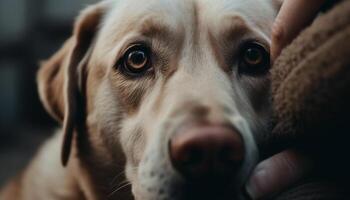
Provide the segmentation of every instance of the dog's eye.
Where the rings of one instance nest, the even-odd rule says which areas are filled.
[[[240,56],[239,69],[240,73],[247,74],[255,75],[264,73],[268,71],[270,67],[270,56],[268,52],[261,44],[255,42],[251,42],[246,44],[245,44],[241,50]]]
[[[121,70],[129,75],[139,75],[147,71],[150,67],[150,59],[151,61],[150,54],[150,50],[144,45],[138,44],[130,47],[129,48],[125,53],[122,59],[121,68]]]

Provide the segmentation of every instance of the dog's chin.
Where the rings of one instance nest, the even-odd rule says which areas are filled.
[[[243,189],[236,189],[242,187],[234,187],[233,184],[227,185],[223,185],[218,182],[215,182],[210,184],[186,183],[171,187],[168,187],[165,191],[161,190],[148,191],[142,195],[135,195],[135,200],[242,200],[247,199],[244,194]]]
[[[147,198],[143,197],[135,198],[135,200],[244,200],[246,199],[243,194],[231,194],[229,195],[224,192],[220,191],[212,191],[208,193],[207,191],[202,191],[201,193],[195,192],[190,192],[178,191],[179,194],[174,196],[174,194],[168,194],[167,196]]]
[[[152,195],[153,197],[151,198],[145,198],[145,196],[137,198],[134,199],[137,200],[246,200],[245,195],[242,194],[244,193],[238,194],[233,194],[232,192],[216,190],[212,190],[209,188],[205,188],[207,189],[203,189],[200,191],[188,191],[190,190],[182,191],[177,191],[177,194],[172,193],[166,194],[162,196],[154,195],[158,197],[155,197]]]
[[[183,194],[175,200],[226,200],[243,199],[239,197],[241,195],[237,195],[237,192],[233,192],[232,190],[228,190],[220,189],[212,187],[206,187],[202,188],[192,189],[187,189],[183,191],[179,191],[180,194]]]

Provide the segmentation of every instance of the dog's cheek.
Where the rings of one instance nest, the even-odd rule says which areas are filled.
[[[153,79],[150,77],[143,77],[136,80],[128,78],[124,75],[120,73],[115,73],[110,75],[111,86],[113,87],[113,91],[124,112],[128,115],[136,115],[141,107],[142,101],[144,98],[145,93],[151,88],[153,83]]]
[[[135,127],[132,129],[134,130],[129,133],[125,143],[122,144],[125,144],[126,153],[128,158],[128,160],[133,166],[137,167],[139,164],[143,156],[144,148],[146,145],[143,130],[139,127]]]
[[[270,94],[270,79],[267,77],[244,77],[239,81],[239,86],[243,88],[243,93],[238,96],[240,96],[239,101],[241,105],[239,108],[244,108],[240,110],[240,111],[248,123],[254,137],[256,143],[260,147],[263,142],[269,137],[271,131],[272,113],[272,108]]]
[[[95,92],[96,96],[90,96],[92,99],[93,105],[88,114],[87,123],[89,129],[90,137],[95,137],[102,141],[102,147],[105,148],[108,154],[112,154],[114,161],[124,160],[121,157],[122,152],[121,148],[121,144],[119,140],[120,130],[120,125],[123,119],[123,114],[121,110],[119,102],[114,99],[116,99],[112,91],[113,91],[107,81],[102,81]]]
[[[125,170],[127,179],[131,183],[132,187],[132,192],[136,200],[151,199],[149,198],[145,198],[149,195],[140,184],[141,178],[139,172],[140,168],[145,167],[141,163],[145,156],[146,140],[146,136],[143,130],[137,120],[137,117],[133,118],[126,119],[122,125],[120,137],[121,144],[127,160]]]

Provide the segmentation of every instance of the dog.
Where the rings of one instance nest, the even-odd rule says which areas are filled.
[[[269,92],[269,72],[270,66],[269,51],[271,27],[281,4],[278,0],[130,0],[107,0],[88,7],[80,15],[75,24],[73,34],[53,57],[42,63],[37,77],[41,101],[50,115],[62,124],[62,128],[44,144],[27,168],[3,189],[1,200],[71,200],[130,199],[143,200],[244,199],[244,184],[259,159],[258,145],[268,132],[271,115]]]

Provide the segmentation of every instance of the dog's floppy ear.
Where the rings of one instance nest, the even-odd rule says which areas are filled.
[[[64,166],[67,164],[71,148],[73,137],[73,133],[76,132],[77,124],[82,123],[84,116],[82,116],[85,111],[84,104],[84,92],[83,86],[84,68],[87,63],[98,27],[103,16],[107,8],[106,2],[103,2],[89,7],[84,10],[78,18],[75,24],[73,34],[71,38],[67,40],[63,47],[51,58],[47,61],[43,63],[38,73],[37,82],[38,80],[39,92],[40,98],[49,114],[58,121],[63,124],[63,129],[64,135],[61,159]]]

